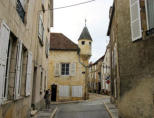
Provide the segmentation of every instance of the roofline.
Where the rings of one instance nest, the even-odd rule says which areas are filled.
[[[78,51],[79,49],[80,48],[76,49],[58,49],[50,48],[50,50],[61,51]]]
[[[96,65],[99,61],[104,60],[104,56],[106,55],[104,55],[101,57],[96,61],[94,61],[96,62],[91,65]]]
[[[115,11],[115,3],[113,3],[113,10],[112,11],[110,20],[108,28],[107,35],[108,37],[110,34],[110,32],[112,24],[113,18]]]

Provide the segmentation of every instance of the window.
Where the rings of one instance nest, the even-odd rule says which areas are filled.
[[[50,56],[49,55],[49,45],[47,37],[46,39],[46,45],[45,49],[46,57]]]
[[[69,75],[70,73],[69,72],[70,68],[70,64],[66,63],[68,64],[61,64],[61,75]]]
[[[21,98],[20,97],[21,93],[20,95],[21,90],[20,92],[21,88],[21,85],[22,71],[23,55],[22,54],[22,43],[19,39],[18,42],[17,48],[16,59],[16,69],[15,84],[15,97],[14,95],[15,99]]]
[[[89,42],[89,45],[91,45],[91,42]]]
[[[17,0],[16,7],[16,9],[22,21],[23,22],[24,22],[25,14],[25,5],[27,1],[28,0]]]
[[[85,41],[80,42],[83,44],[81,45],[85,45]]]
[[[82,86],[72,86],[72,97],[82,97]]]
[[[42,0],[42,8],[45,13],[45,0]]]
[[[9,37],[10,39],[10,31],[9,27],[4,23],[6,22],[2,22],[1,26],[0,35],[1,33],[0,38],[0,48],[1,46],[0,55],[0,105],[7,96],[7,90],[8,86],[7,88],[8,80],[8,74],[9,64],[10,48]]]
[[[59,96],[62,97],[70,97],[70,88],[71,87],[67,86],[60,85],[59,88]]]
[[[40,68],[41,73],[40,80],[40,94],[42,94],[43,90],[43,78],[44,80],[43,75],[43,68]]]
[[[28,53],[27,66],[26,80],[26,96],[29,96],[31,93],[31,80],[32,76],[31,78],[32,68],[32,52],[29,51]]]
[[[154,17],[154,12],[153,14],[154,8],[154,0],[145,0],[146,12],[147,20],[147,24],[148,30],[152,30],[150,29],[154,28],[154,19],[153,21]]]
[[[54,72],[55,76],[65,75],[74,76],[76,75],[76,63],[70,63],[72,64],[66,63],[56,63],[55,65]]]
[[[132,41],[135,41],[141,38],[142,37],[141,22],[140,7],[140,0],[130,0],[130,9],[131,23],[131,29]]]
[[[39,22],[39,27],[38,32],[38,36],[42,45],[43,45],[44,33],[43,19],[42,15],[40,13]]]

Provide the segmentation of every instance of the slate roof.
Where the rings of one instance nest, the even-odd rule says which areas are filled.
[[[50,36],[50,50],[73,50],[77,51],[79,49],[78,46],[78,45],[71,41],[71,40],[61,33],[51,33]]]
[[[87,27],[85,26],[78,40],[85,39],[91,40],[92,42],[92,39]]]

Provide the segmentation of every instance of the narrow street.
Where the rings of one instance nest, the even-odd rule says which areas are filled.
[[[61,104],[60,104],[57,106],[58,108],[57,112],[55,116],[55,118],[110,118],[110,116],[105,107],[103,101],[104,103],[105,98],[102,99],[103,96],[99,96],[95,97],[93,94],[93,96],[89,96],[91,97],[90,100],[78,103]]]

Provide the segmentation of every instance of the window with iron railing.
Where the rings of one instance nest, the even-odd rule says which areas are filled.
[[[17,0],[16,9],[22,21],[23,23],[24,21],[25,15],[25,11],[20,0]]]

